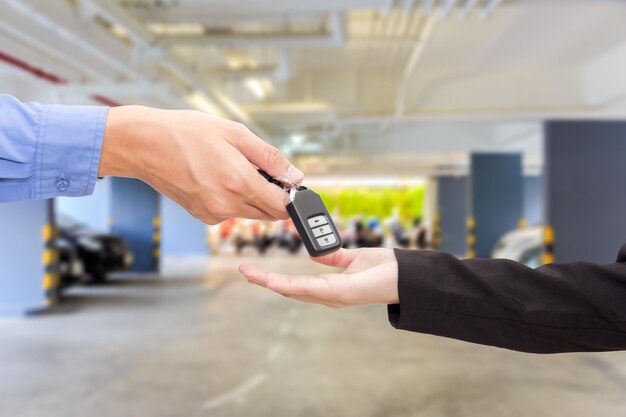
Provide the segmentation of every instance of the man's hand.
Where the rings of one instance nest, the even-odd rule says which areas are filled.
[[[195,111],[181,111],[161,110],[138,106],[124,106],[109,109],[103,147],[100,161],[99,176],[121,176],[141,179],[185,208],[193,215],[208,224],[215,224],[225,219],[235,217],[268,220],[285,219],[287,215],[285,208],[286,193],[260,176],[256,170],[255,165],[274,176],[284,176],[299,184],[303,180],[304,174],[292,165],[279,150],[261,140],[241,124]]]
[[[255,266],[247,264],[240,265],[239,270],[250,282],[267,288],[290,298],[310,303],[315,303],[337,308],[368,304],[395,304],[399,302],[397,285],[398,275],[398,265],[393,251],[386,249],[364,249],[349,250],[342,249],[330,255],[311,259],[321,264],[346,269],[341,273],[330,273],[317,276],[307,275],[295,275],[291,276],[278,273],[267,272]]]

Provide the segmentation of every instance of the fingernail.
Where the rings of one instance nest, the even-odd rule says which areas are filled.
[[[294,166],[290,165],[286,173],[286,177],[296,182],[297,182],[301,181],[304,177],[304,173]]]

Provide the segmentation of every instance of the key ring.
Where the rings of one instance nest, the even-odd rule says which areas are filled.
[[[290,201],[294,201],[295,197],[295,192],[305,190],[308,188],[298,184],[288,178],[281,176],[272,177],[267,173],[261,169],[257,169],[260,175],[270,182],[278,186],[282,189],[289,194]],[[286,189],[285,184],[291,187]]]
[[[273,180],[279,181],[283,183],[291,186],[289,189],[290,190],[296,188],[294,189],[298,189],[302,186],[300,186],[293,181],[285,177],[279,176],[275,177],[272,177]]]

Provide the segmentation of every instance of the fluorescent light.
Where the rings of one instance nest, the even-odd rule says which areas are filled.
[[[295,133],[291,135],[291,142],[295,145],[302,145],[306,138],[304,134],[300,133]]]
[[[204,34],[205,29],[203,25],[199,24],[191,24],[185,23],[179,24],[175,23],[171,24],[167,23],[153,23],[148,25],[148,28],[152,34],[159,36],[199,36]]]
[[[248,89],[252,92],[257,99],[261,100],[265,98],[266,94],[266,92],[261,83],[258,79],[251,78],[246,80],[245,84]]]

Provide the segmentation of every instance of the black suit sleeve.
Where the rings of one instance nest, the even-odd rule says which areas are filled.
[[[400,329],[448,337],[471,342],[526,352],[539,353],[626,350],[626,245],[615,264],[599,265],[587,263],[552,264],[533,269],[512,261],[487,259],[461,260],[444,252],[395,250],[399,271],[398,281],[399,304],[388,306],[389,319],[393,326]]]

